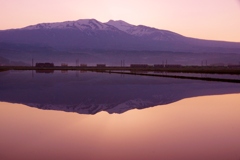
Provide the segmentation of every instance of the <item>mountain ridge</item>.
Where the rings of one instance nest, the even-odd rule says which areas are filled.
[[[29,25],[25,27],[14,29],[0,30],[1,31],[16,30],[21,29],[19,30],[26,29],[55,29],[64,29],[64,24],[65,26],[65,30],[68,26],[69,28],[73,28],[77,27],[73,25],[75,25],[80,23],[84,25],[87,25],[87,23],[94,23],[94,22],[101,25],[109,25],[114,27],[118,29],[127,33],[131,33],[129,30],[129,28],[134,28],[138,27],[145,28],[145,29],[158,31],[167,32],[180,36],[188,38],[193,38],[199,40],[215,41],[224,42],[239,43],[240,45],[240,42],[236,42],[221,40],[213,40],[197,38],[184,36],[178,33],[171,31],[163,29],[161,29],[144,25],[134,25],[129,23],[122,20],[110,20],[107,22],[101,22],[93,18],[91,19],[80,19],[73,21],[54,22],[42,23],[38,23],[34,25]],[[123,26],[125,26],[130,27],[125,30],[120,28]],[[117,24],[121,24],[122,26],[117,25]],[[73,26],[71,26],[72,24]],[[52,27],[49,27],[50,26]]]
[[[197,39],[201,40],[216,41],[225,42],[240,43],[240,42],[236,42],[221,40],[212,40],[197,38],[184,36],[182,35],[168,30],[156,28],[155,27],[151,27],[144,25],[133,25],[129,23],[122,20],[110,20],[107,22],[101,22],[93,18],[91,19],[81,19],[68,21],[56,22],[52,22],[38,23],[33,25],[29,25],[25,27],[19,28],[10,29],[0,30],[0,32],[5,31],[16,30],[29,29],[27,30],[34,29],[52,29],[54,28],[63,29],[65,24],[65,27],[74,28],[71,24],[74,25],[72,24],[80,23],[85,25],[89,22],[93,23],[93,22],[97,23],[101,25],[108,25],[113,26],[120,30],[124,31],[125,30],[118,28],[120,27],[113,24],[120,23],[133,27],[144,27],[149,29],[153,29],[159,31],[165,31],[173,33],[177,35],[183,36],[184,37]]]
[[[77,29],[81,31],[92,30],[94,31],[98,30],[105,31],[109,30],[114,31],[116,32],[121,31],[133,36],[137,36],[139,37],[147,35],[148,36],[152,34],[158,34],[157,37],[153,38],[153,40],[170,40],[174,38],[170,35],[172,35],[180,37],[184,37],[181,35],[170,31],[157,29],[155,28],[142,25],[133,25],[121,20],[113,21],[115,20],[109,20],[108,22],[104,23],[100,22],[95,19],[80,19],[76,21],[69,21],[53,23],[41,23],[34,25],[28,26],[21,29],[25,30],[29,30],[46,29]]]
[[[201,54],[209,53],[210,57],[213,53],[218,53],[214,56],[218,56],[222,53],[231,55],[234,54],[240,54],[240,43],[236,42],[231,42],[207,40],[193,38],[187,37],[171,31],[159,29],[142,25],[133,25],[122,20],[110,20],[107,22],[103,23],[95,19],[80,19],[75,21],[70,21],[50,23],[41,23],[34,25],[27,26],[23,28],[0,31],[0,56],[14,60],[19,59],[24,60],[28,57],[27,59],[31,59],[31,57],[38,57],[41,59],[48,59],[62,61],[71,53],[76,53],[73,58],[81,57],[85,60],[82,56],[87,57],[89,62],[97,62],[99,58],[95,51],[121,51],[127,53],[134,51],[139,52],[145,52],[147,53],[152,52],[164,52],[169,53],[173,52],[176,54],[188,53]],[[132,56],[132,60],[131,61],[136,63],[135,59],[142,58],[141,62],[150,63],[154,61],[155,62],[154,56],[158,56],[157,53],[154,55],[151,53],[151,59],[144,54],[138,56],[126,55],[122,56],[122,58],[127,59]],[[119,56],[114,56],[111,57],[117,61],[118,61]],[[106,58],[102,59],[108,59],[109,55],[105,54]],[[209,59],[209,57],[203,57],[202,59]],[[58,58],[60,54],[63,58]],[[237,59],[232,62],[236,63]],[[86,51],[89,53],[81,53]],[[220,61],[224,63],[224,59]],[[211,59],[215,59],[212,56]],[[111,62],[112,59],[108,61]],[[107,61],[103,63],[108,63]]]

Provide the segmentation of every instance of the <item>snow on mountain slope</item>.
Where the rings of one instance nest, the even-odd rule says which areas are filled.
[[[154,28],[149,27],[142,25],[137,25],[139,26],[133,25],[132,25],[121,20],[115,21],[111,20],[104,24],[112,25],[120,30],[125,32],[131,35],[138,36],[138,37],[147,36],[151,38],[153,40],[175,40],[181,37],[183,37],[182,36],[173,32],[162,30],[161,30]]]
[[[122,31],[127,32],[128,34],[128,30],[130,30],[132,28],[137,27],[134,25],[132,25],[121,20],[116,21],[112,20],[108,21],[107,23],[104,23],[115,27]]]
[[[61,22],[53,23],[43,23],[35,25],[32,25],[24,28],[22,28],[26,30],[43,29],[71,29],[88,30],[86,29],[93,30],[115,30],[117,29],[111,26],[100,22],[94,19],[80,19],[82,20],[72,21]]]
[[[108,24],[113,26],[119,29],[120,30],[132,35],[140,36],[147,35],[151,34],[159,30],[153,28],[147,27],[140,25],[138,26],[132,25],[121,20],[115,21],[111,20],[106,23],[107,24]]]
[[[52,23],[43,23],[35,25],[33,25],[23,28],[25,30],[49,29],[77,29],[82,31],[87,30],[103,30],[107,31],[109,30],[114,31],[112,30],[118,31],[122,31],[133,36],[141,37],[144,36],[151,36],[150,39],[157,40],[172,40],[176,39],[176,35],[177,37],[181,36],[177,34],[169,31],[160,30],[155,28],[147,27],[148,26],[138,25],[138,26],[130,24],[121,20],[116,21],[112,20],[109,21],[105,23],[102,23],[94,19],[80,19],[82,20]]]

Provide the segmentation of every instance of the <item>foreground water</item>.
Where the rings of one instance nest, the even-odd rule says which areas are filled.
[[[74,160],[84,159],[91,160],[109,160],[113,159],[118,160],[126,159],[137,160],[156,160],[160,159],[173,160],[193,159],[196,160],[240,160],[240,94],[227,94],[229,95],[207,96],[184,99],[171,104],[138,110],[134,109],[121,114],[109,114],[103,111],[93,115],[70,113],[59,111],[40,110],[23,105],[3,102],[0,103],[0,160],[25,160],[32,159],[36,160],[51,159],[65,160],[69,159]]]

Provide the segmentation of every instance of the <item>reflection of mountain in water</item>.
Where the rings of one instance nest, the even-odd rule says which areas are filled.
[[[52,74],[36,74],[35,72],[27,71],[21,72],[18,71],[14,72],[4,72],[0,73],[0,101],[25,104],[32,107],[36,107],[41,109],[60,110],[70,112],[75,112],[83,114],[94,114],[101,111],[106,111],[109,113],[121,113],[135,108],[140,109],[174,102],[184,98],[206,95],[216,94],[239,93],[240,91],[240,85],[236,84],[215,82],[210,82],[186,80],[154,77],[145,77],[130,75],[124,75],[86,72],[88,73],[72,72],[62,73],[57,71]]]

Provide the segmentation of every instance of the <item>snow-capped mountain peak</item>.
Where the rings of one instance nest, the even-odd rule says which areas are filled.
[[[29,30],[48,29],[75,29],[83,31],[89,30],[94,31],[102,30],[109,31],[109,30],[114,31],[121,31],[133,36],[137,36],[139,37],[143,36],[147,36],[155,34],[154,38],[152,39],[159,40],[166,39],[166,36],[168,40],[169,38],[169,34],[164,31],[158,29],[145,26],[141,25],[133,25],[128,23],[121,20],[111,20],[105,23],[100,22],[94,19],[79,19],[81,20],[74,21],[70,21],[51,23],[42,23],[35,25],[33,25],[23,28],[25,30]],[[170,38],[170,40],[172,36],[171,34]]]
[[[27,30],[42,29],[71,29],[88,30],[86,29],[95,30],[105,30],[112,29],[112,27],[106,24],[100,22],[94,19],[79,19],[81,20],[73,21],[69,21],[53,23],[43,23],[35,25],[32,25],[24,28],[22,28]]]
[[[109,26],[94,19],[81,19],[79,20],[74,22],[74,23],[78,29],[87,29],[102,30],[106,30],[110,27]]]
[[[129,31],[127,30],[129,30],[134,27],[135,27],[135,26],[121,20],[113,21],[115,20],[111,20],[109,21],[106,23],[104,23],[115,27],[122,31],[127,32]]]
[[[120,30],[132,35],[139,36],[148,35],[153,33],[155,33],[153,32],[160,31],[154,28],[149,27],[141,25],[138,25],[138,26],[130,24],[121,20],[113,21],[115,20],[111,20],[106,23],[107,24],[113,26],[119,29]]]

